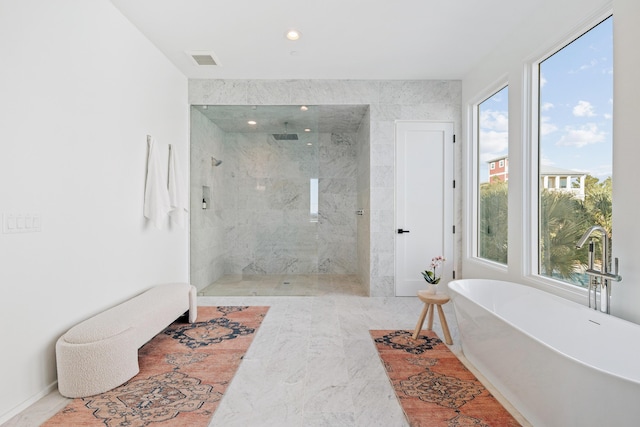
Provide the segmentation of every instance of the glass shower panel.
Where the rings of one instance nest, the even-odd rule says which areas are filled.
[[[311,178],[310,181],[310,222],[318,222],[318,197],[319,199],[318,190],[318,178]]]
[[[288,139],[276,140],[280,153],[277,174],[284,184],[284,188],[275,188],[274,197],[283,199],[279,204],[284,220],[283,227],[273,238],[279,241],[274,252],[270,254],[272,264],[275,268],[274,274],[282,274],[288,276],[318,273],[318,221],[311,221],[310,212],[313,201],[311,197],[311,188],[312,180],[317,180],[319,175],[317,109],[313,106],[307,106],[305,110],[298,106],[280,107],[281,111],[280,120],[285,122],[284,130],[296,136],[297,140]]]
[[[322,281],[318,276],[329,274],[351,275],[357,273],[357,242],[358,160],[357,137],[363,117],[367,117],[368,105],[279,106],[224,106],[210,105],[192,107],[192,174],[192,190],[204,184],[211,186],[214,209],[192,209],[191,228],[191,255],[192,271],[203,272],[202,281],[217,281],[219,277],[230,276],[222,282],[231,288],[241,281],[255,281],[257,277],[268,277],[267,281],[259,279],[265,286],[273,286],[274,294],[288,294],[282,287],[291,286],[289,294],[308,294],[293,288],[300,279]],[[211,168],[205,160],[213,157],[225,160],[219,167]],[[261,288],[260,294],[269,294],[267,290]]]
[[[229,194],[229,211],[226,217],[226,231],[229,250],[226,274],[258,275],[289,275],[318,273],[318,253],[317,222],[310,222],[311,180],[318,179],[318,140],[316,112],[312,106],[303,111],[299,106],[270,106],[251,109],[243,107],[250,112],[245,112],[256,124],[229,135],[226,151],[235,166],[232,174],[226,177],[226,190]]]

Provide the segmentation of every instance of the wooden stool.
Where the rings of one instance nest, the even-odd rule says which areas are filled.
[[[413,335],[413,339],[417,339],[419,333],[422,328],[425,318],[429,314],[427,329],[432,331],[434,311],[434,305],[437,306],[438,313],[440,321],[444,334],[446,343],[452,345],[453,343],[442,307],[442,305],[450,301],[450,297],[444,294],[430,294],[425,290],[418,291],[418,298],[425,303],[424,307],[419,318],[415,331]]]

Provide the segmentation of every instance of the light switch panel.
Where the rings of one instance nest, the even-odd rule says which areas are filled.
[[[2,225],[3,233],[8,234],[18,233],[41,232],[41,215],[38,213],[6,213],[2,215]]]

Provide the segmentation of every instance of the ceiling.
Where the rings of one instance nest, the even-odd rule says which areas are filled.
[[[365,79],[388,80],[421,79],[462,79],[481,58],[487,54],[536,8],[552,5],[554,0],[355,0],[186,0],[110,0],[118,9],[189,78],[250,79]],[[186,52],[211,51],[218,62],[217,66],[198,66]],[[303,36],[295,42],[285,39],[285,33],[290,27],[300,30]]]
[[[193,106],[225,132],[256,133],[304,133],[306,128],[315,133],[342,133],[357,132],[361,122],[368,108],[364,105],[322,105],[318,106],[306,106],[308,110],[304,111],[298,106]],[[249,120],[255,121],[257,125],[248,125]]]

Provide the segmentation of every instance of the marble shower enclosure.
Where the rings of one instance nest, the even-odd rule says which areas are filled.
[[[225,141],[224,200],[222,213],[225,229],[225,274],[353,274],[357,272],[356,212],[357,194],[357,154],[355,133],[299,134],[299,141],[276,141],[270,134],[252,133],[227,133]],[[311,180],[317,180],[317,194],[311,191]],[[311,206],[317,203],[318,216],[311,214]]]
[[[368,122],[363,122],[359,133],[367,137],[357,138],[367,145],[360,145],[358,185],[360,192],[358,209],[364,209],[364,215],[358,218],[358,250],[360,254],[358,276],[371,296],[386,297],[395,295],[395,219],[394,215],[395,167],[395,120],[448,121],[453,123],[455,135],[462,135],[461,122],[462,115],[461,96],[462,86],[460,80],[419,80],[397,81],[373,80],[242,80],[190,79],[189,84],[189,104],[194,105],[252,105],[256,106],[285,105],[369,105]],[[452,261],[458,274],[462,274],[460,262],[462,255],[462,233],[455,233],[455,257]],[[455,191],[455,223],[457,231],[462,229],[462,191]],[[457,182],[462,182],[463,162],[456,160],[454,176]],[[455,159],[462,159],[462,144],[455,144]]]

